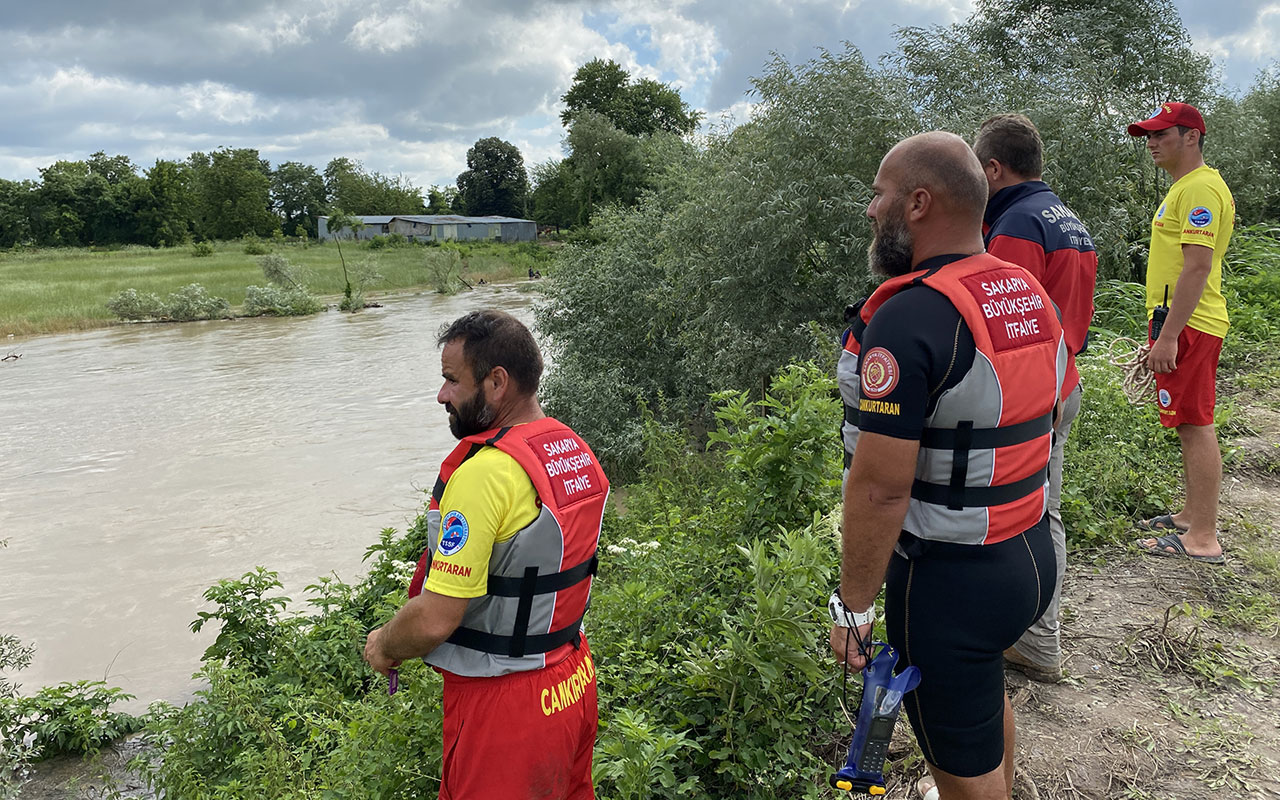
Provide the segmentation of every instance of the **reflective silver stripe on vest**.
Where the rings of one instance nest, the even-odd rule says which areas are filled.
[[[1002,395],[993,364],[985,354],[975,348],[974,365],[959,383],[939,396],[934,412],[925,421],[925,428],[951,429],[957,427],[961,421],[971,421],[974,429],[997,428],[1002,414]],[[902,528],[923,539],[969,544],[983,544],[989,528],[989,512],[987,507],[968,507],[957,510],[942,504],[926,503],[912,496]],[[951,482],[954,454],[952,450],[921,447],[917,465],[915,480],[944,485]],[[857,374],[858,356],[842,350],[837,366],[837,373],[842,399],[846,406],[857,409],[860,401],[860,380]],[[995,449],[969,449],[965,485],[972,487],[990,486],[994,471]],[[851,456],[855,450],[860,430],[846,420],[842,425],[842,436],[846,452]],[[1051,442],[1046,436],[1046,463]]]
[[[842,348],[838,359],[836,370],[842,401],[847,409],[859,409],[860,395],[860,380],[858,374],[858,356]],[[847,461],[855,450],[860,430],[847,419],[842,422],[841,433]]]
[[[543,506],[537,518],[507,541],[495,543],[489,563],[489,575],[501,577],[522,578],[527,567],[536,566],[540,575],[561,571],[564,539],[560,525],[548,508]],[[487,653],[445,642],[425,658],[426,662],[441,669],[469,677],[490,677],[545,667],[545,654],[532,654],[517,658]],[[460,626],[507,636],[514,631],[520,597],[485,596],[471,599]],[[555,605],[556,593],[533,595],[527,631],[530,636],[549,633]],[[428,512],[428,547],[433,557],[439,545],[441,514],[437,509]]]

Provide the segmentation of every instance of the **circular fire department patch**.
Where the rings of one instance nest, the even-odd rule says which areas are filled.
[[[875,399],[885,396],[896,387],[899,377],[899,367],[893,355],[883,347],[876,347],[866,353],[862,360],[861,393],[868,398]]]

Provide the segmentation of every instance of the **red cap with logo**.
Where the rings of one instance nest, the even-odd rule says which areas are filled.
[[[1194,106],[1185,103],[1175,102],[1168,102],[1161,105],[1150,118],[1128,126],[1128,135],[1136,137],[1145,136],[1150,132],[1163,130],[1175,126],[1180,126],[1198,130],[1202,135],[1206,133],[1205,123],[1201,114]]]

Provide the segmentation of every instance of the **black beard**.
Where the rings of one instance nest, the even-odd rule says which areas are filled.
[[[473,397],[457,406],[448,406],[450,432],[458,439],[484,432],[490,429],[497,413],[488,405],[483,385],[480,385]]]
[[[875,274],[891,278],[912,272],[914,241],[901,216],[885,215],[873,228],[873,239],[868,249],[868,260],[871,271]]]

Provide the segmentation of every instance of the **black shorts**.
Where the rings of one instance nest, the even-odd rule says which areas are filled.
[[[888,641],[899,653],[899,670],[913,664],[921,670],[921,684],[903,702],[927,762],[960,778],[980,776],[1000,767],[1003,756],[1004,669],[1002,655],[1044,612],[1054,591],[1056,560],[1046,517],[1023,534],[994,545],[966,545],[922,540],[904,532],[901,544],[911,557],[893,556],[887,573],[885,611]]]

